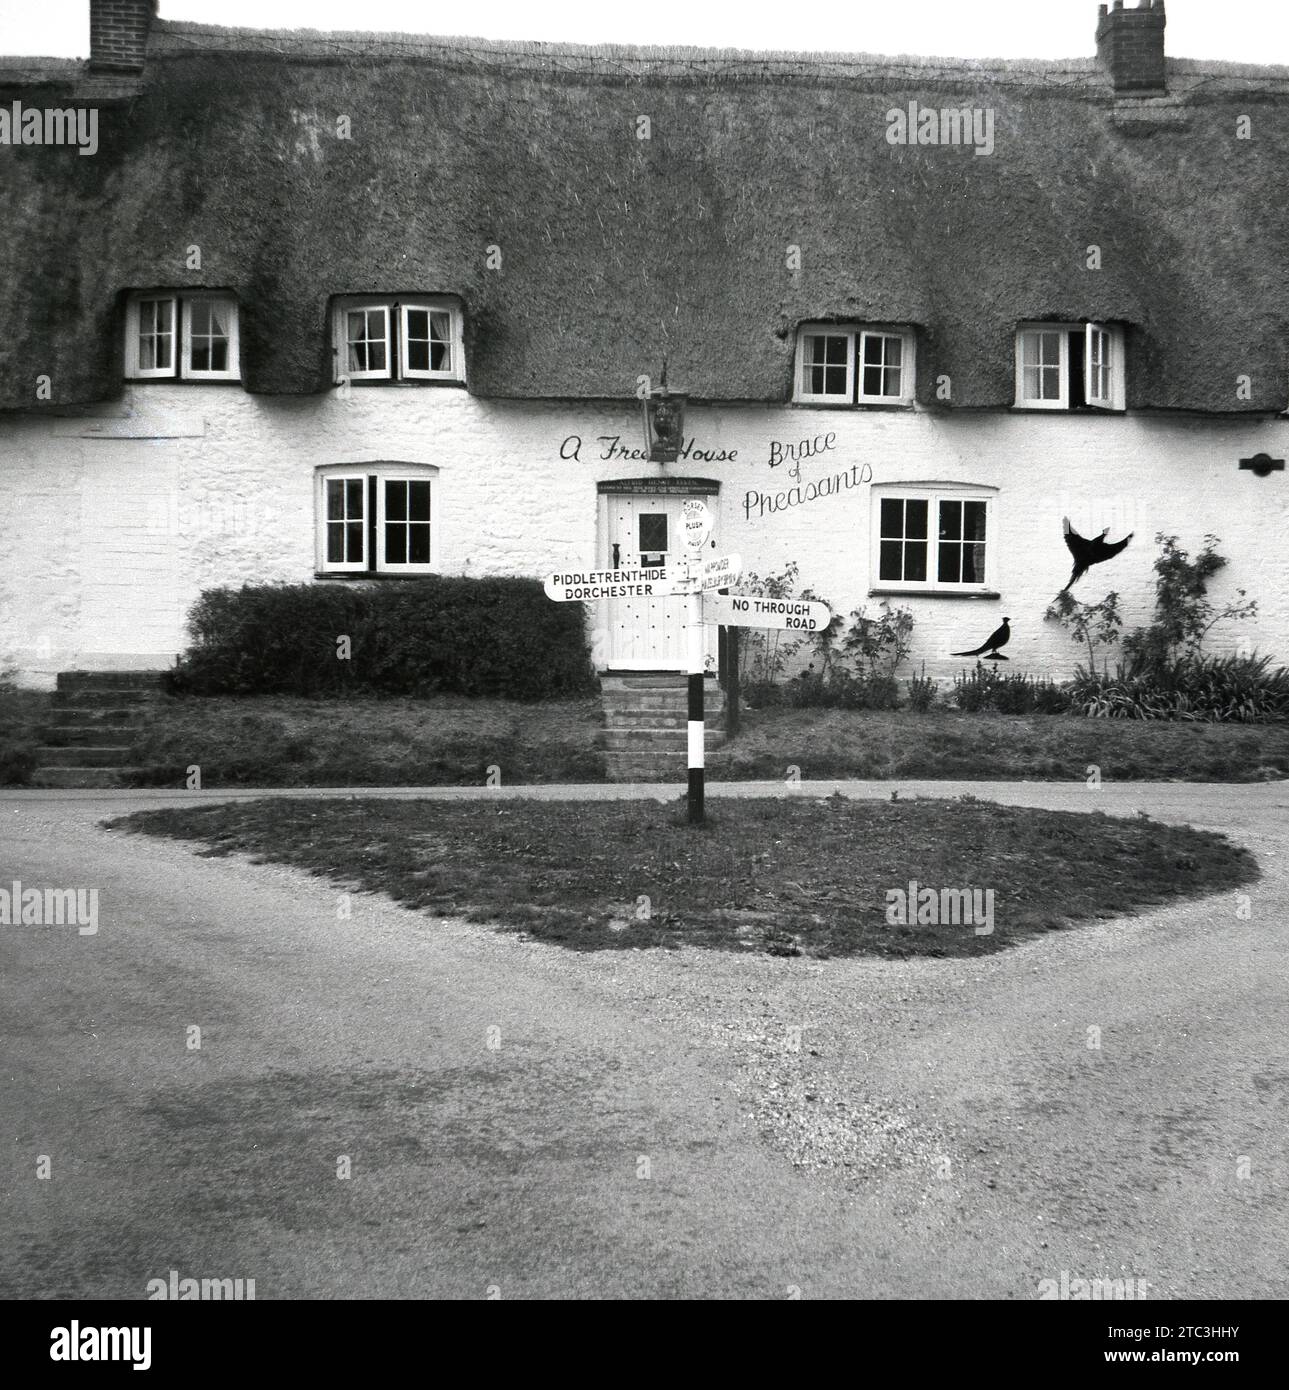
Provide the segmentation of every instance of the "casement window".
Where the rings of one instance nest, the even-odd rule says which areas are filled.
[[[1124,336],[1120,327],[1089,322],[1081,325],[1057,324],[1022,324],[1016,338],[1016,403],[1017,408],[1059,410],[1092,408],[1121,411],[1124,407]]]
[[[874,326],[806,324],[798,332],[794,400],[804,403],[850,405],[910,405],[914,395],[914,335],[910,329]]]
[[[874,491],[873,582],[874,589],[954,593],[984,592],[987,588],[992,559],[993,493],[983,489],[930,489],[894,484]]]
[[[126,377],[137,380],[165,379],[170,380],[238,381],[240,377],[238,346],[238,305],[231,296],[181,292],[156,292],[131,295],[126,307]]]
[[[440,297],[413,296],[385,299],[340,298],[334,305],[334,336],[338,381],[373,382],[404,380],[464,381],[461,311],[452,301]]]
[[[381,574],[388,575],[432,573],[438,568],[438,542],[437,471],[434,466],[391,462],[359,465],[327,465],[317,469],[317,571],[322,574]]]

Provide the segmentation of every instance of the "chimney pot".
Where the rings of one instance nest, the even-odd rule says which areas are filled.
[[[136,72],[142,71],[150,26],[157,13],[157,0],[90,0],[90,54],[89,65],[92,72]]]
[[[1142,0],[1134,8],[1125,8],[1122,0],[1115,0],[1113,9],[1108,12],[1105,4],[1100,5],[1096,36],[1098,61],[1109,76],[1116,95],[1141,95],[1166,92],[1165,46],[1164,41],[1166,18],[1163,0]]]

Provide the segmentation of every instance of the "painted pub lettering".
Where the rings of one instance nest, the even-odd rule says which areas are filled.
[[[786,462],[793,463],[787,473],[795,480],[800,480],[800,463],[819,456],[835,447],[836,432],[804,438],[796,442],[770,441],[768,467],[775,468]]]
[[[624,442],[621,435],[596,436],[597,443],[602,447],[597,461],[617,461],[648,462],[648,451],[643,448],[634,448]],[[735,462],[738,457],[738,449],[697,449],[693,436],[684,440],[677,454],[677,461],[714,462]],[[580,435],[572,434],[561,440],[559,455],[561,460],[580,462],[583,439]]]

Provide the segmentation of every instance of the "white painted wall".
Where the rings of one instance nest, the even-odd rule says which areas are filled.
[[[846,612],[870,598],[869,487],[847,491],[756,520],[744,515],[749,491],[784,492],[794,481],[768,463],[771,443],[835,432],[834,450],[802,466],[802,482],[868,463],[873,482],[942,480],[998,487],[994,532],[998,601],[919,597],[902,600],[916,613],[915,659],[942,680],[965,666],[947,653],[976,645],[1007,615],[1012,619],[1011,668],[1067,677],[1080,655],[1064,632],[1042,621],[1042,612],[1070,573],[1060,520],[1067,512],[1082,533],[1136,531],[1128,551],[1082,580],[1074,592],[1086,601],[1118,588],[1131,625],[1150,615],[1156,531],[1175,532],[1193,553],[1212,530],[1231,563],[1211,589],[1219,602],[1242,586],[1261,604],[1258,620],[1214,639],[1218,650],[1239,636],[1289,662],[1289,473],[1259,479],[1236,465],[1253,452],[1289,455],[1289,423],[1159,417],[878,411],[746,406],[690,407],[686,430],[697,448],[738,450],[735,462],[658,464],[603,459],[601,436],[619,435],[624,447],[641,448],[638,406],[480,401],[458,388],[377,387],[306,399],[253,397],[236,387],[148,384],[92,419],[0,418],[0,494],[6,501],[0,556],[0,668],[29,685],[47,685],[61,668],[165,667],[183,647],[182,616],[204,587],[252,582],[309,580],[314,574],[314,466],[392,459],[438,464],[443,568],[456,574],[533,574],[595,563],[597,480],[630,476],[697,475],[721,480],[714,541],[762,574],[797,559],[801,580]],[[560,458],[571,435],[581,436],[580,459]]]

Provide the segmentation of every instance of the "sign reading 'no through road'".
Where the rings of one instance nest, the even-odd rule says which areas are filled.
[[[732,626],[818,631],[826,627],[831,620],[831,611],[825,603],[805,600],[777,600],[746,596],[724,596],[704,594],[702,600],[703,622]]]

